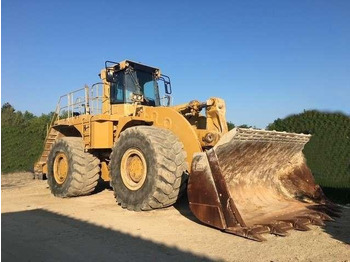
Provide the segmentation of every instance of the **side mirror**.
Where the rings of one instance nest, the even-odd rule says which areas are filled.
[[[165,88],[165,93],[167,94],[171,94],[172,92],[171,86],[170,82],[164,82]]]
[[[113,71],[111,70],[107,70],[106,73],[106,81],[109,82],[110,82],[114,83],[115,81],[115,75]]]
[[[168,76],[162,74],[162,75],[158,78],[164,82],[165,92],[167,94],[171,94],[172,92],[171,84],[170,79]]]
[[[115,77],[114,70],[111,70],[111,68],[117,69],[119,67],[119,63],[111,61],[105,61],[106,77],[106,81],[109,82],[115,82]],[[111,66],[108,65],[113,65]]]

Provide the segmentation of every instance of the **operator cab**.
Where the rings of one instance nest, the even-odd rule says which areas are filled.
[[[161,106],[161,99],[158,84],[159,80],[164,82],[166,95],[171,93],[171,86],[169,77],[160,74],[160,70],[156,68],[127,60],[118,63],[107,61],[105,62],[106,76],[106,81],[110,83],[110,104],[130,104],[135,102],[135,97],[142,97],[140,103],[144,105],[153,106]]]

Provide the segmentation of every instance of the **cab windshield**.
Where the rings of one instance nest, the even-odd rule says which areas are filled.
[[[141,104],[152,106],[160,106],[160,100],[157,81],[152,73],[140,70],[135,70],[131,68],[127,68],[127,69],[118,73],[114,83],[111,83],[111,103],[132,103],[132,94],[142,94],[144,97],[144,102]]]

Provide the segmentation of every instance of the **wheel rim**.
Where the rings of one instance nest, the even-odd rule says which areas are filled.
[[[65,181],[67,177],[68,173],[68,160],[65,154],[63,153],[58,153],[55,158],[54,162],[54,166],[53,170],[55,181],[59,184],[63,184]]]
[[[125,186],[129,189],[134,191],[140,189],[144,183],[146,178],[147,170],[147,164],[142,152],[137,149],[133,148],[127,150],[124,154],[121,161],[121,174],[122,180]]]

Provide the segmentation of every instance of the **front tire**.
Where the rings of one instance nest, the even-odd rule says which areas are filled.
[[[122,132],[112,151],[110,159],[110,168],[111,182],[117,202],[124,208],[137,211],[144,210],[148,210],[170,206],[175,203],[181,194],[180,189],[187,179],[186,169],[187,171],[186,153],[183,148],[183,144],[179,140],[171,131],[164,129],[148,126],[137,126],[129,128]]]
[[[78,137],[65,137],[56,141],[51,150],[48,157],[48,184],[53,195],[60,197],[71,197],[87,195],[93,192],[98,182],[100,171],[100,163],[99,159],[84,150],[82,138]]]

